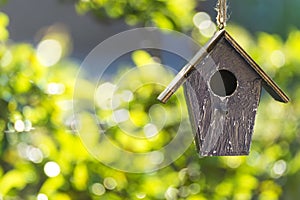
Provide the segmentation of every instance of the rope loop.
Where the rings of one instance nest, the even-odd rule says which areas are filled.
[[[218,2],[216,8],[217,14],[218,12],[216,19],[218,28],[220,29],[218,30],[221,30],[225,28],[227,19],[227,4],[226,0],[218,0]]]

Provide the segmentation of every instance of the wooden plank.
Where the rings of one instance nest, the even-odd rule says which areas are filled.
[[[261,79],[256,72],[249,68],[248,64],[230,45],[226,40],[221,38],[218,44],[204,60],[196,65],[196,69],[191,74],[184,85],[187,103],[188,105],[191,123],[195,134],[196,146],[200,156],[223,156],[248,155],[251,143],[252,135],[257,107],[259,102],[261,89]],[[238,82],[238,86],[236,90],[231,96],[221,97],[215,95],[209,86],[210,77],[218,70],[225,69],[233,73],[236,77]]]
[[[276,100],[285,103],[289,102],[289,98],[280,88],[261,68],[259,66],[241,47],[226,31],[225,33],[225,37],[227,40],[232,46],[232,47],[236,49],[236,50],[245,60],[259,75],[263,80],[263,85],[264,89]]]
[[[285,103],[289,102],[289,98],[280,88],[256,63],[241,47],[225,30],[221,30],[216,33],[204,47],[199,50],[199,51],[193,58],[177,75],[174,79],[159,96],[157,99],[165,104],[167,101],[186,80],[186,79],[195,67],[196,63],[200,62],[201,60],[205,58],[210,51],[215,48],[216,45],[224,35],[226,39],[234,49],[238,52],[254,71],[256,71],[263,81],[263,86],[270,95],[276,100]]]
[[[220,30],[208,41],[204,47],[199,50],[196,54],[180,71],[171,82],[165,89],[157,98],[157,99],[163,103],[166,103],[168,100],[177,90],[186,80],[189,75],[194,69],[196,64],[206,57],[206,55],[214,48],[216,43],[218,42],[220,37],[223,37],[225,30]]]

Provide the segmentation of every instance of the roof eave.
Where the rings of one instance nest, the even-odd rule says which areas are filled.
[[[254,60],[250,57],[234,39],[226,32],[225,31],[224,37],[225,35],[225,38],[231,45],[244,59],[256,72],[262,79],[263,81],[262,87],[276,100],[281,102],[286,103],[290,101],[288,96],[284,93],[276,83],[264,72]]]
[[[193,57],[189,63],[185,65],[163,92],[159,95],[158,100],[164,103],[168,102],[167,101],[185,81],[187,77],[194,68],[195,65],[209,53],[211,52],[216,45],[220,39],[224,37],[230,44],[262,79],[263,80],[262,85],[265,90],[276,100],[285,103],[289,102],[289,98],[270,77],[266,74],[252,58],[248,55],[236,41],[223,29],[216,32],[214,36],[208,41],[204,47],[200,49],[198,53]]]

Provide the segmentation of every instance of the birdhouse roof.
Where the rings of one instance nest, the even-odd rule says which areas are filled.
[[[223,38],[229,43],[231,47],[235,49],[235,50],[248,64],[262,79],[262,86],[275,100],[286,103],[290,100],[288,97],[270,77],[262,70],[259,66],[241,47],[225,30],[220,30],[214,35],[204,47],[200,49],[200,50],[191,60],[176,76],[163,92],[159,95],[158,100],[165,103],[180,86],[182,84],[183,84],[190,73],[194,68],[195,65],[205,58],[207,54],[211,52],[219,41]]]

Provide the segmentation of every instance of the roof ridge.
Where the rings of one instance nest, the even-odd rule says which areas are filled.
[[[280,88],[259,66],[247,53],[229,34],[225,29],[223,29],[216,32],[212,38],[206,43],[204,47],[199,50],[195,55],[179,72],[171,82],[162,93],[158,96],[158,100],[164,103],[168,100],[185,81],[191,71],[195,70],[195,65],[209,53],[213,50],[220,39],[224,37],[229,44],[234,48],[251,67],[263,80],[262,85],[263,87],[275,100],[286,103],[289,102],[289,98]]]

